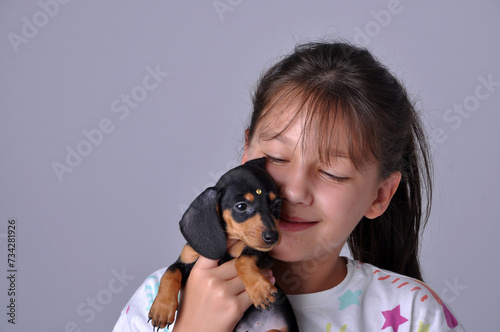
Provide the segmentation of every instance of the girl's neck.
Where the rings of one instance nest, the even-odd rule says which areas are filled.
[[[275,260],[273,267],[273,272],[276,279],[276,283],[281,287],[286,294],[294,295],[295,294],[305,294],[323,291],[334,287],[341,283],[345,278],[347,274],[347,262],[345,258],[336,256],[336,258],[327,262],[312,261],[292,262],[286,262]]]

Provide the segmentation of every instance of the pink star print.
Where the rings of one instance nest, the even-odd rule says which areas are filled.
[[[399,326],[408,321],[409,320],[400,315],[400,305],[399,305],[394,308],[394,309],[382,312],[386,320],[384,325],[382,328],[382,330],[386,329],[387,327],[391,326],[394,332],[398,332]]]

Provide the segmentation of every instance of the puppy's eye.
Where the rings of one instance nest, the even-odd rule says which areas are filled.
[[[248,206],[246,203],[239,203],[235,205],[235,207],[238,211],[243,212],[247,210]]]

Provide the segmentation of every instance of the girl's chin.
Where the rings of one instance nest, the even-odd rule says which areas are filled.
[[[313,233],[309,233],[308,230],[313,229],[320,222],[304,221],[301,220],[297,221],[290,221],[286,219],[280,219],[279,226],[281,233],[281,242],[270,252],[270,256],[277,260],[290,263],[300,261],[308,256],[309,247],[316,241],[316,235]],[[311,241],[312,237],[315,240]]]

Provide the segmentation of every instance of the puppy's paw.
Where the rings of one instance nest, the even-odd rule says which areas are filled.
[[[156,299],[151,307],[148,317],[150,321],[153,326],[153,331],[155,327],[158,329],[167,327],[173,323],[175,319],[175,313],[177,309],[178,305],[177,301],[172,301],[162,302]]]
[[[269,309],[270,305],[275,302],[277,291],[276,287],[272,284],[266,279],[262,278],[263,279],[258,279],[255,283],[248,288],[246,290],[255,307],[260,310],[265,309]]]

